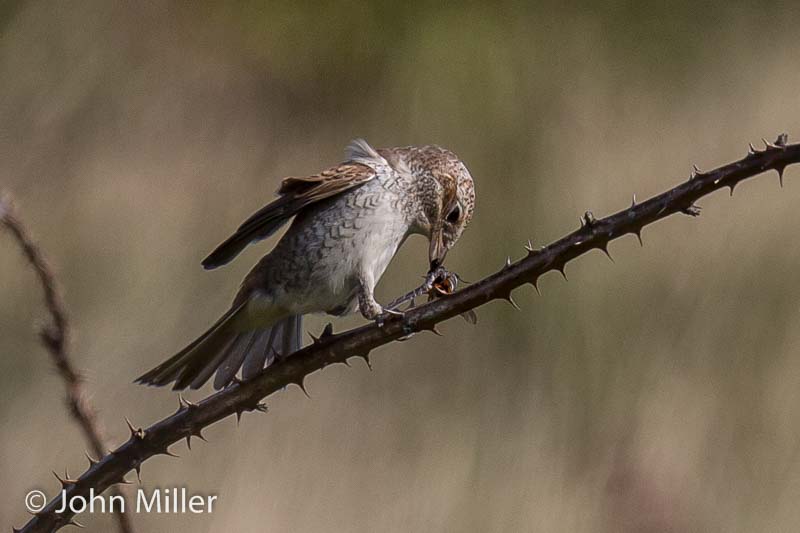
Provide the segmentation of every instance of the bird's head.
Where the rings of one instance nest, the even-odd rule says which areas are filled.
[[[407,163],[411,172],[417,179],[422,209],[420,225],[430,240],[429,257],[431,270],[438,268],[442,264],[447,253],[455,244],[472,218],[475,200],[475,190],[472,176],[466,167],[455,154],[437,146],[415,147],[408,156]]]
[[[441,266],[447,253],[455,244],[472,218],[475,201],[475,190],[472,176],[464,164],[453,152],[435,145],[374,149],[363,140],[355,140],[348,148],[348,159],[374,168],[375,164],[387,164],[397,172],[407,191],[413,200],[410,204],[413,218],[412,232],[425,235],[430,239],[429,256],[431,272]]]

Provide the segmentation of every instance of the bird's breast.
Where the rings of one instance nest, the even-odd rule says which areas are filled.
[[[365,275],[377,282],[383,274],[407,234],[409,226],[402,214],[395,209],[391,198],[381,197],[390,195],[377,193],[372,195],[364,195],[360,198],[355,198],[353,203],[357,208],[351,209],[346,216],[330,225],[328,229],[327,257],[322,259],[322,263],[326,263],[325,271],[336,273],[329,278],[334,288],[341,286],[347,287],[360,276]]]
[[[367,277],[376,285],[407,234],[410,226],[398,195],[375,183],[369,183],[364,186],[322,204],[298,218],[270,256],[272,274],[270,283],[284,295],[281,299],[293,312],[304,313],[329,310],[349,305],[357,294],[360,278]]]

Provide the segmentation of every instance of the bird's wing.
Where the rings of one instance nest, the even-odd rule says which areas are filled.
[[[283,180],[278,191],[278,198],[256,212],[243,223],[236,231],[201,262],[205,269],[213,269],[228,263],[250,243],[267,238],[302,209],[315,203],[359,186],[374,178],[376,174],[374,169],[364,164],[353,162],[348,162],[326,170],[318,174],[307,177],[288,177]]]

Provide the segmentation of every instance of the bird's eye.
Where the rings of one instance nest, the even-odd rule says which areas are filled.
[[[447,216],[446,220],[450,223],[454,224],[459,220],[460,214],[460,209],[458,205],[456,205],[450,212]]]

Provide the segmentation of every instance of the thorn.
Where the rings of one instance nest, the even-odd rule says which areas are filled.
[[[700,176],[704,174],[704,172],[700,170],[698,166],[694,164],[692,166],[692,179],[693,179]]]
[[[330,322],[325,325],[323,330],[319,336],[316,336],[309,332],[308,334],[312,339],[314,344],[317,344],[329,337],[333,336],[333,326]]]
[[[780,187],[783,188],[784,183],[783,180],[784,175],[784,171],[786,167],[785,165],[781,166],[776,166],[775,169],[776,170],[778,174]]]
[[[524,248],[529,254],[534,252],[534,249],[532,243],[530,239],[529,238]]]
[[[585,226],[591,228],[595,227],[598,222],[591,211],[586,211],[581,219],[581,227]]]
[[[131,434],[131,439],[136,439],[140,440],[144,438],[146,432],[141,428],[135,428],[127,417],[124,418]]]
[[[186,447],[192,450],[192,437],[196,437],[204,442],[209,442],[203,435],[203,428],[199,428],[195,430],[190,430],[191,432],[186,437]]]
[[[185,399],[182,395],[183,394],[179,394],[179,403],[181,407],[184,407],[188,409],[191,408],[196,407],[196,404],[190,401]]]
[[[632,230],[633,235],[634,234],[635,234],[641,247],[643,247],[643,243],[641,235],[641,228],[636,228],[638,229]]]
[[[165,447],[163,451],[161,452],[164,456],[165,455],[176,458],[180,458],[180,456],[170,451],[169,451],[168,447]]]
[[[556,271],[557,269],[561,274],[565,281],[568,281],[568,279],[565,272],[565,263],[563,263],[558,267],[556,267]]]
[[[758,151],[753,145],[752,143],[748,143],[748,155],[755,155]],[[766,145],[766,142],[762,137],[762,142],[763,140]]]
[[[774,143],[769,143],[766,139],[762,138],[761,140],[765,145],[766,149],[771,150],[781,149],[785,148],[786,143],[788,140],[788,135],[784,133],[779,135]]]
[[[54,471],[52,471],[53,474],[62,486],[62,488],[66,488],[71,485],[73,485],[78,481],[76,480],[70,479],[68,474],[65,469],[65,476],[66,477],[62,478]]]
[[[310,395],[309,394],[306,389],[304,381],[304,377],[302,377],[297,381],[294,383],[301,389],[305,396],[309,399],[311,399]]]
[[[608,250],[608,241],[607,241],[598,246],[598,247],[608,258],[613,264],[615,262],[613,258],[610,254]]]
[[[366,352],[360,355],[364,360],[370,371],[372,371],[373,370],[371,362],[369,356],[369,354],[370,353]]]
[[[253,409],[253,410],[257,411],[261,413],[265,413],[268,412],[268,407],[266,403],[262,402],[258,402]]]
[[[733,196],[735,187],[738,183],[737,181],[732,181],[728,186],[730,189],[730,194],[731,198]]]
[[[511,265],[511,260],[510,256],[507,256],[505,264],[505,268],[509,268]]]
[[[632,194],[631,206],[629,207],[634,208],[636,205],[636,193]]]
[[[501,296],[501,297],[509,303],[515,310],[520,311],[522,310],[519,306],[513,299],[510,292],[505,295]]]
[[[537,275],[532,278],[529,282],[534,288],[537,293],[537,295],[541,296],[541,293],[539,289],[538,284],[539,276]]]
[[[239,408],[238,407],[235,413],[237,421],[237,428],[240,423],[243,412],[243,410]]]
[[[90,468],[99,462],[100,461],[95,459],[87,452],[89,451],[85,451],[85,455],[87,459],[89,462],[89,466]]]
[[[443,335],[438,329],[436,324],[434,324],[428,328],[425,328],[429,331],[430,331],[436,335],[441,337]]]
[[[137,461],[133,467],[137,475],[138,482],[141,486],[142,481],[141,478],[141,463]]]

